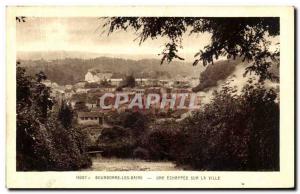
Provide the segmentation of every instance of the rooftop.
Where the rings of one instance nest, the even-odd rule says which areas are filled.
[[[103,113],[99,112],[78,112],[78,117],[98,117],[103,116]]]

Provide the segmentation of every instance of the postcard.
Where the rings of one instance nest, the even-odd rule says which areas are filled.
[[[6,179],[6,186],[11,189],[25,188],[132,189],[167,189],[284,188],[291,189],[295,187],[295,129],[294,112],[295,108],[294,7],[178,7],[141,7],[137,6],[113,7],[79,6],[75,7],[43,6],[7,6],[7,80]]]

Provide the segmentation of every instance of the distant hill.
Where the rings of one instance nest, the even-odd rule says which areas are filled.
[[[72,58],[44,59],[46,58],[31,60],[26,58],[25,61],[18,53],[18,59],[22,66],[26,68],[28,73],[32,75],[42,71],[46,74],[49,79],[61,85],[69,84],[73,84],[79,81],[84,80],[85,75],[89,69],[94,68],[98,69],[102,71],[110,71],[115,74],[124,75],[132,75],[136,77],[154,78],[163,79],[171,78],[179,75],[182,76],[194,76],[198,77],[203,69],[203,66],[201,65],[194,67],[189,63],[174,61],[169,64],[160,65],[160,59],[149,59],[135,60],[118,58],[106,57],[101,57],[85,59],[79,58]]]
[[[107,53],[86,52],[74,51],[46,51],[48,52],[42,51],[32,51],[28,52],[22,51],[18,51],[17,54],[17,58],[20,60],[42,60],[40,59],[47,60],[51,60],[62,59],[71,58],[88,59],[102,57],[108,57],[113,58],[118,57],[116,58],[130,59],[137,60],[145,58],[153,58],[158,57],[155,59],[160,59],[160,57],[156,55],[152,55],[148,54],[148,55],[127,54],[116,54],[118,55]]]

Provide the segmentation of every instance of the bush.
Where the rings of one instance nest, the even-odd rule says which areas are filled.
[[[59,170],[75,170],[87,167],[91,165],[91,161],[85,152],[85,136],[78,130],[74,128],[66,122],[63,122],[58,119],[58,113],[52,110],[52,106],[56,104],[54,102],[50,96],[50,89],[40,82],[47,77],[41,72],[34,78],[26,75],[24,69],[18,66],[17,71],[17,130],[17,162],[16,166],[18,171],[31,171],[36,170],[40,171]],[[65,127],[62,125],[67,124]]]
[[[120,113],[111,113],[107,118],[108,122],[114,127],[103,129],[103,130],[98,140],[98,145],[99,149],[103,150],[103,156],[113,156],[126,158],[131,157],[144,158],[148,158],[148,147],[143,146],[148,139],[145,135],[148,130],[149,121],[151,118],[143,113],[139,112],[124,112]]]
[[[133,157],[135,158],[146,159],[144,160],[150,159],[150,155],[148,150],[144,148],[138,147],[133,151]]]
[[[178,164],[190,165],[193,169],[204,170],[279,170],[279,105],[275,101],[277,94],[272,90],[266,90],[261,84],[249,84],[244,89],[241,94],[237,95],[235,89],[225,85],[220,92],[215,92],[213,101],[204,107],[192,117],[185,120],[183,124],[183,133],[185,138],[182,145],[183,149],[176,159]]]
[[[103,151],[102,155],[108,157],[114,156],[123,158],[132,157],[134,148],[136,147],[136,138],[133,138],[133,137],[128,128],[124,128],[120,126],[115,126],[112,128],[107,128],[103,129],[101,136],[99,138],[98,143],[99,149],[103,150]]]
[[[66,129],[62,125],[56,124],[56,127],[50,127],[51,131],[51,139],[54,145],[50,153],[51,153],[50,158],[53,160],[54,164],[51,169],[60,170],[75,170],[88,167],[91,165],[91,161],[89,157],[86,153],[87,147],[87,136],[80,130],[76,128],[72,128]]]
[[[148,131],[144,135],[142,138],[142,147],[149,151],[149,159],[154,160],[171,160],[175,159],[175,156],[180,149],[178,146],[180,145],[181,136],[179,124],[174,121],[168,121],[158,124],[153,124]]]

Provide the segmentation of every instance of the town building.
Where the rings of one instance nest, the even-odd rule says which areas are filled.
[[[148,79],[144,78],[135,78],[135,81],[136,85],[141,86],[146,86],[148,82]]]
[[[97,112],[78,112],[77,115],[77,123],[81,125],[102,125],[103,123],[104,116],[103,113]]]
[[[90,83],[95,82],[99,82],[104,80],[108,80],[112,78],[113,73],[108,71],[104,72],[101,71],[97,69],[91,69],[86,73],[85,77],[85,81],[89,82]]]
[[[108,82],[113,86],[119,86],[120,84],[123,80],[122,78],[111,78],[107,80],[109,81]]]
[[[71,85],[65,85],[65,88],[66,90],[70,90],[74,87]]]

